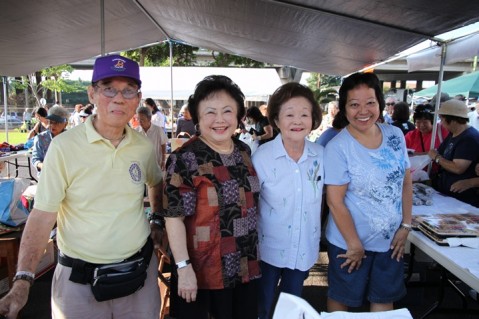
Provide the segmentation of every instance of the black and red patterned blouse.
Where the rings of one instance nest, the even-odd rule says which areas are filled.
[[[185,217],[184,221],[186,229],[188,253],[196,275],[199,289],[219,289],[230,288],[260,277],[258,250],[258,237],[256,228],[258,209],[259,183],[250,158],[250,148],[243,142],[233,139],[235,145],[232,153],[227,155],[215,152],[198,137],[194,137],[170,155],[167,164],[167,172],[164,190],[163,217]]]

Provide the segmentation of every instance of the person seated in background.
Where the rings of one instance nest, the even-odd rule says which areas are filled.
[[[31,131],[30,131],[27,139],[30,139],[34,137],[42,132],[47,130],[48,128],[48,121],[46,118],[47,114],[48,116],[47,110],[43,107],[38,107],[33,111],[36,122],[36,123]]]
[[[195,124],[193,123],[191,115],[188,109],[188,104],[184,104],[180,110],[179,117],[177,121],[176,132],[176,136],[179,137],[189,137],[187,138],[194,136],[196,133]]]
[[[400,128],[404,135],[405,135],[410,131],[414,130],[415,128],[414,124],[409,121],[410,112],[409,111],[409,106],[407,103],[403,102],[399,102],[394,105],[394,107],[392,117],[393,122],[391,124],[399,128]]]
[[[48,129],[45,131],[39,134],[34,138],[34,142],[32,156],[32,164],[37,170],[39,176],[43,166],[43,162],[49,146],[53,138],[65,131],[66,127],[68,124],[69,113],[64,107],[60,106],[55,106],[50,108],[46,117],[48,121]]]
[[[166,144],[168,140],[166,135],[163,129],[158,126],[152,124],[151,120],[152,116],[150,109],[147,107],[142,106],[138,107],[136,112],[139,124],[138,128],[136,130],[141,134],[145,136],[150,140],[154,147],[158,165],[163,172],[165,168],[166,156]]]
[[[454,191],[452,187],[456,182],[476,177],[475,167],[479,160],[479,132],[468,125],[468,115],[466,103],[455,99],[451,99],[441,104],[441,107],[438,112],[442,124],[450,133],[440,145],[436,152],[435,148],[428,152],[429,157],[440,166],[437,175],[431,176],[433,181],[433,185],[439,192],[475,206],[479,208],[479,198],[476,189],[472,188],[458,192]]]
[[[424,104],[416,106],[413,117],[416,128],[405,135],[407,149],[414,149],[414,153],[425,154],[431,147],[431,142],[434,118],[434,107],[429,104]],[[437,149],[444,139],[449,133],[444,126],[437,124],[435,143],[433,148]]]
[[[254,129],[252,129],[250,133],[252,133],[253,140],[257,140],[259,145],[261,145],[273,139],[274,135],[273,127],[270,124],[267,117],[262,114],[258,107],[253,106],[253,107],[248,108],[246,112],[246,116],[249,121],[254,124]]]

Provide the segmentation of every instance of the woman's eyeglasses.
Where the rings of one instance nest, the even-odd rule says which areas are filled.
[[[396,104],[393,102],[391,103],[386,103],[386,106],[393,106]]]

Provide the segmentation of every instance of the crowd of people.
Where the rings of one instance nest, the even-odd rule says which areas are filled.
[[[35,270],[52,228],[57,225],[59,257],[52,284],[52,313],[55,318],[102,318],[111,317],[158,318],[160,302],[157,279],[158,263],[154,248],[169,242],[172,264],[170,315],[176,318],[271,319],[279,291],[301,296],[303,285],[318,257],[321,234],[324,228],[329,259],[327,311],[345,311],[369,301],[371,311],[388,311],[407,293],[403,279],[405,246],[412,221],[412,181],[408,149],[429,156],[435,165],[431,178],[440,192],[479,207],[479,131],[467,123],[477,125],[479,113],[470,115],[464,102],[453,99],[444,101],[437,113],[430,104],[415,107],[411,124],[408,105],[383,95],[379,79],[372,73],[357,73],[345,78],[339,91],[339,100],[328,104],[328,114],[323,118],[321,109],[309,87],[296,83],[283,84],[272,94],[266,108],[256,107],[245,108],[245,97],[239,86],[226,76],[212,75],[200,81],[180,113],[176,133],[189,139],[180,147],[167,155],[164,115],[150,97],[143,101],[138,63],[121,56],[111,55],[96,59],[88,95],[91,106],[77,105],[71,117],[62,106],[35,110],[37,121],[30,133],[34,146],[34,164],[41,172],[34,206],[23,233],[16,274],[10,292],[0,300],[0,313],[14,319],[27,300]],[[151,214],[144,213],[145,184],[151,208]],[[250,134],[254,149],[242,141],[243,134]],[[325,208],[330,209],[326,227],[321,222]],[[431,147],[432,132],[436,132],[435,144]],[[437,115],[441,121],[433,130]],[[133,129],[132,118],[137,122]]]

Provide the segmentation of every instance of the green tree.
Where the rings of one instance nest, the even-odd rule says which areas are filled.
[[[127,51],[122,54],[138,62],[142,66],[169,66],[170,62],[170,50],[168,41],[148,47]],[[173,47],[173,66],[192,66],[196,61],[196,55],[195,53],[199,48],[176,42],[171,43]]]
[[[265,63],[257,61],[247,58],[226,53],[217,52],[212,50],[212,56],[215,62],[210,63],[210,66],[219,67],[227,67],[232,66],[250,68],[261,68],[265,66]]]
[[[316,73],[313,72],[307,80],[308,86],[314,93],[315,97],[320,104],[324,104],[329,102],[335,99],[338,92],[335,87],[339,86],[341,82],[341,77],[337,76],[333,76],[324,74]]]
[[[64,73],[71,73],[74,69],[69,65],[60,65],[58,66],[50,67],[38,72],[30,74],[28,76],[15,79],[12,84],[16,90],[23,90],[27,88],[31,94],[37,106],[41,106],[40,99],[46,96],[48,90],[49,91],[56,93],[55,100],[59,100],[57,95],[63,92],[68,93],[81,91],[85,88],[75,82],[71,83],[67,83],[63,77]]]

